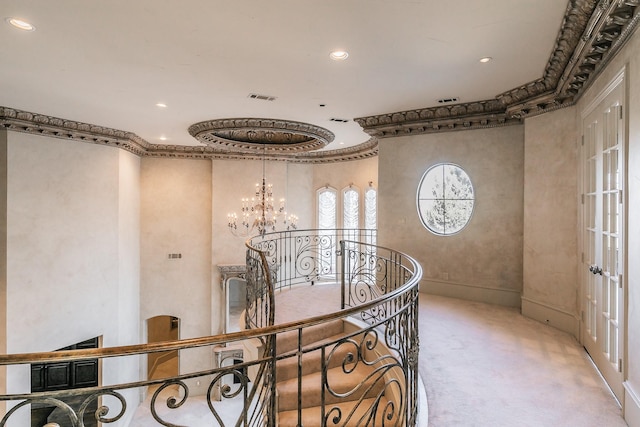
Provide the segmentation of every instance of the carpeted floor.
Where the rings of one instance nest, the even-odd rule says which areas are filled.
[[[515,309],[430,295],[420,294],[420,345],[419,370],[426,387],[429,407],[429,427],[626,427],[620,408],[577,341],[568,334],[524,317]],[[276,298],[277,312],[276,322],[280,323],[325,313],[333,307],[339,307],[339,287],[330,285],[300,287],[279,293]],[[184,425],[196,427],[212,417],[203,399],[195,395],[173,422]],[[142,405],[131,425],[137,427],[157,425]],[[233,413],[233,402],[226,402]]]
[[[521,316],[518,310],[479,303],[421,294],[420,307],[420,372],[426,386],[429,405],[429,427],[467,426],[596,427],[626,426],[619,406],[591,363],[585,351],[573,337],[556,329]]]

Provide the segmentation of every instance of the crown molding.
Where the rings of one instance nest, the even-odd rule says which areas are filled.
[[[8,130],[39,135],[117,147],[141,156],[145,154],[150,144],[133,133],[105,127],[29,112],[7,107],[0,106],[0,127]]]
[[[384,138],[408,135],[503,126],[522,123],[525,118],[573,105],[631,36],[638,26],[640,0],[570,0],[554,49],[541,78],[498,95],[495,99],[476,102],[464,103],[443,107],[434,107],[359,118],[355,119],[370,136],[377,138]]]
[[[193,159],[258,160],[265,158],[270,160],[287,161],[297,163],[329,163],[356,160],[377,156],[377,139],[371,138],[363,144],[343,149],[292,153],[291,150],[270,148],[265,154],[254,148],[246,152],[229,150],[223,147],[214,145],[187,146],[177,145],[151,144],[133,133],[105,127],[0,106],[0,128],[12,131],[116,147],[143,157]],[[297,122],[287,122],[290,126],[297,127],[301,133],[311,129],[323,138],[334,138],[330,131],[321,132],[322,128]],[[271,122],[285,123],[286,121],[269,121]]]
[[[301,122],[277,119],[255,118],[229,118],[204,121],[190,126],[187,132],[203,144],[229,152],[253,154],[258,152],[262,154],[273,153],[291,154],[317,150],[323,148],[334,140],[335,135],[327,129],[314,125]]]
[[[552,53],[541,78],[496,96],[495,99],[397,112],[353,119],[372,137],[366,142],[353,147],[335,150],[318,150],[333,140],[333,134],[328,130],[309,124],[270,119],[225,119],[238,128],[212,134],[207,132],[218,132],[219,120],[196,123],[189,128],[189,132],[205,144],[196,146],[153,144],[130,132],[0,106],[0,127],[9,130],[116,147],[140,156],[164,158],[215,159],[267,159],[303,163],[329,163],[364,159],[378,156],[378,139],[399,136],[497,127],[520,124],[525,118],[573,105],[636,30],[640,19],[640,0],[570,0]],[[264,154],[256,148],[255,138],[264,138],[271,146]],[[274,145],[270,127],[278,127],[281,132]],[[299,133],[296,142],[292,144],[287,133],[292,129]]]

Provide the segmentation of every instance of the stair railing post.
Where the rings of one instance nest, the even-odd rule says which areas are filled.
[[[340,252],[336,255],[341,258],[341,270],[340,274],[341,278],[340,280],[341,286],[341,309],[345,309],[345,272],[347,268],[346,262],[347,256],[345,256],[345,241],[341,239],[340,244]]]

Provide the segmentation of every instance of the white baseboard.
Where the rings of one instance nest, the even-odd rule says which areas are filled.
[[[428,403],[427,396],[423,380],[418,373],[418,407],[417,426],[424,427],[428,427]]]
[[[578,315],[548,304],[530,299],[522,296],[522,312],[523,316],[536,320],[542,323],[547,324],[570,334],[579,339],[579,319]]]
[[[420,284],[420,291],[425,293],[448,297],[494,304],[504,306],[520,308],[520,302],[521,294],[519,290],[500,289],[447,281],[431,280],[433,279],[425,280],[423,279]]]
[[[629,427],[640,427],[640,396],[634,389],[628,381],[623,383],[625,391],[624,405],[623,412],[624,418]]]

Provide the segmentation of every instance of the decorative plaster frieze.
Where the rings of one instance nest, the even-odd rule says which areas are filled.
[[[542,77],[532,82],[498,95],[494,100],[490,100],[392,113],[355,119],[367,133],[378,138],[394,137],[403,135],[483,128],[522,123],[523,118],[574,105],[584,91],[630,37],[638,25],[640,0],[570,0],[552,55]]]
[[[335,136],[331,131],[311,124],[293,121],[276,119],[248,118],[227,118],[200,122],[190,126],[188,130],[191,135],[199,141],[207,145],[230,152],[241,153],[282,153],[291,154],[316,150],[320,149],[332,142]]]
[[[156,144],[149,143],[133,133],[24,111],[0,106],[0,127],[8,130],[77,141],[117,147],[137,155],[157,158],[202,159],[259,160],[263,158],[262,151],[254,149],[247,153],[231,151],[218,147],[205,145],[197,146],[191,146]],[[354,147],[338,150],[330,150],[310,152],[290,152],[286,150],[268,150],[264,157],[270,160],[288,161],[295,163],[329,163],[362,159],[377,156],[377,140],[373,138],[366,142]],[[331,135],[323,134],[322,138],[333,138],[333,134],[328,131]],[[315,131],[323,128],[315,127]]]
[[[0,126],[8,130],[79,141],[103,145],[115,146],[138,155],[144,155],[150,144],[132,133],[90,124],[68,120],[19,110],[0,106]]]
[[[236,160],[261,160],[265,158],[272,161],[284,161],[292,163],[329,163],[358,160],[377,156],[378,152],[378,144],[376,138],[370,138],[367,142],[352,147],[336,150],[329,150],[297,153],[294,157],[290,154],[274,152],[268,152],[263,156],[260,152],[256,151],[252,153],[239,153],[226,151],[207,146],[208,147],[199,146],[195,147],[191,146],[151,145],[144,155],[148,157],[170,158],[211,159]]]
[[[151,144],[133,133],[4,107],[0,107],[0,126],[9,130],[118,147],[140,156],[201,159],[263,159],[261,141],[267,141],[266,159],[303,163],[328,163],[363,159],[376,156],[378,152],[378,139],[398,136],[496,127],[522,123],[524,118],[573,105],[601,71],[631,36],[638,26],[640,0],[570,0],[554,49],[541,78],[498,95],[495,99],[391,113],[354,119],[371,137],[367,142],[346,149],[317,151],[333,140],[333,134],[328,130],[309,124],[273,119],[229,119],[201,122],[191,126],[188,132],[206,145],[190,146]]]

